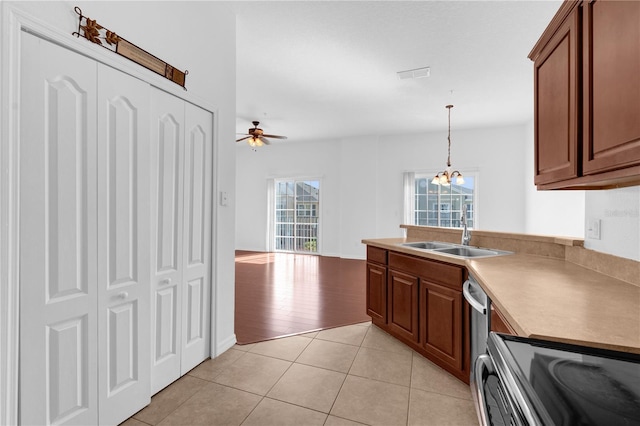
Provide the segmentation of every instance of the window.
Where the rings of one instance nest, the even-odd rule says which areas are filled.
[[[275,251],[287,251],[313,253],[318,252],[319,199],[320,185],[319,180],[276,180],[274,190],[275,200],[274,247]]]
[[[409,224],[440,227],[461,227],[462,206],[467,205],[467,224],[471,229],[476,226],[475,206],[476,202],[475,195],[477,190],[476,185],[477,177],[473,174],[464,174],[465,183],[461,185],[453,184],[448,187],[430,183],[435,173],[422,174],[406,173],[405,178],[405,198],[406,220]]]

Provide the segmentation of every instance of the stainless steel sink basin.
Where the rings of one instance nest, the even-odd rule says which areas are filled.
[[[417,242],[403,243],[400,245],[407,247],[429,250],[441,249],[454,247],[454,244],[434,241],[427,241],[423,242]]]
[[[498,256],[502,255],[513,254],[512,252],[505,251],[487,248],[473,247],[456,244],[437,241],[423,241],[419,242],[411,242],[401,243],[400,245],[404,247],[430,251],[431,252],[439,254],[444,254],[464,258],[476,258]]]
[[[500,255],[511,254],[511,252],[496,250],[482,248],[461,246],[439,249],[434,251],[438,253],[448,254],[461,257],[470,258],[485,257],[496,256]]]

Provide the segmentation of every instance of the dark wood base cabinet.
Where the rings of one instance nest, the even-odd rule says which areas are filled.
[[[462,286],[467,275],[466,269],[463,267],[368,246],[367,251],[367,313],[372,319],[372,323],[409,346],[465,383],[469,384],[469,328],[470,308],[462,295]]]

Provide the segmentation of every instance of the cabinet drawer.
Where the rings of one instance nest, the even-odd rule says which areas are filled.
[[[367,246],[367,261],[372,262],[378,263],[386,265],[387,263],[387,250],[371,246]]]
[[[428,277],[429,281],[438,283],[457,290],[461,290],[464,279],[464,269],[457,266],[400,254],[393,252],[389,252],[389,268],[397,270],[409,272],[420,277]]]

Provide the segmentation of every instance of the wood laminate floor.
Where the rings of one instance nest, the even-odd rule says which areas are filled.
[[[366,282],[365,261],[313,255],[236,251],[235,269],[235,331],[238,344],[247,344],[291,335],[363,322],[371,319],[366,314],[365,301],[366,295],[365,290]]]

